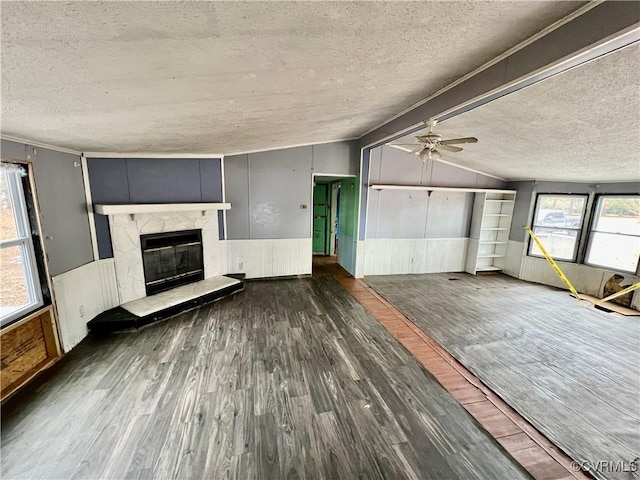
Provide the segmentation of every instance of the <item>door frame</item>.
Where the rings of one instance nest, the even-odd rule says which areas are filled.
[[[313,185],[312,198],[312,251],[313,255],[327,255],[329,237],[328,233],[330,218],[330,183],[317,183]],[[323,213],[324,220],[322,230],[322,242],[316,245],[316,220],[321,217],[316,216],[319,212],[315,211],[317,206],[324,206],[324,215]],[[324,192],[321,198],[316,199],[316,195],[320,196],[320,192]]]
[[[330,183],[330,191],[328,192],[330,209],[329,212],[329,256],[337,256],[336,243],[338,233],[337,226],[339,207],[340,186],[336,181]]]
[[[309,236],[313,242],[313,222],[314,218],[313,211],[313,198],[314,190],[316,183],[316,177],[325,178],[330,181],[332,179],[337,180],[335,181],[350,178],[357,178],[357,175],[343,174],[319,173],[312,173],[311,184],[310,206],[309,210],[310,222],[310,227]],[[331,189],[329,192],[330,201],[331,199]],[[313,249],[311,249],[312,256],[313,258]],[[330,221],[330,214],[328,217],[328,221]],[[332,208],[333,208],[330,204],[330,212]]]

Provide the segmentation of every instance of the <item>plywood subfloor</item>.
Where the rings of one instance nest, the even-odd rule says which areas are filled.
[[[613,316],[597,310],[583,308],[564,292],[498,275],[479,277],[463,274],[368,276],[365,281],[484,382],[559,447],[579,461],[595,462],[599,460],[629,462],[636,458],[640,449],[640,325],[637,318]],[[623,478],[629,474],[602,471],[593,473],[598,478]]]
[[[410,354],[334,280],[326,277],[297,280],[250,282],[242,294],[133,333],[115,335],[99,340],[86,340],[64,358],[38,390],[22,393],[22,398],[3,409],[2,440],[2,478],[319,478],[519,479],[528,475],[444,388]]]

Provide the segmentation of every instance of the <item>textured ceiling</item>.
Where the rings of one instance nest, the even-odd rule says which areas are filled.
[[[42,2],[2,2],[2,133],[84,151],[183,153],[228,153],[349,138],[357,136],[493,58],[578,8],[583,2],[514,1],[421,2]]]
[[[552,78],[506,96],[437,125],[436,132],[447,138],[465,136],[476,136],[480,143],[464,146],[464,151],[452,154],[442,153],[445,160],[513,180],[557,180],[595,182],[618,181],[640,181],[640,46],[634,45],[605,56]],[[411,143],[414,139],[410,136],[393,143]]]

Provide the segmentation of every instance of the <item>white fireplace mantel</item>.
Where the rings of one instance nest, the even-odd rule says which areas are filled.
[[[115,205],[99,204],[94,204],[94,213],[106,215],[130,214],[128,215],[163,213],[174,212],[197,211],[205,212],[209,210],[228,210],[232,207],[230,203],[178,203],[170,204],[119,204]]]

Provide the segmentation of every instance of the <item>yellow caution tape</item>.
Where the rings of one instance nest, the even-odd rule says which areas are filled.
[[[576,299],[581,306],[583,305],[578,293],[568,278],[564,274],[560,268],[554,260],[549,254],[531,229],[527,226],[525,226],[524,229],[532,238],[548,262],[556,273],[569,289],[572,294]]]
[[[640,288],[640,282],[636,283],[623,289],[607,297],[600,300],[593,305],[598,305],[610,300],[612,300],[626,294],[627,293],[637,289]]]

